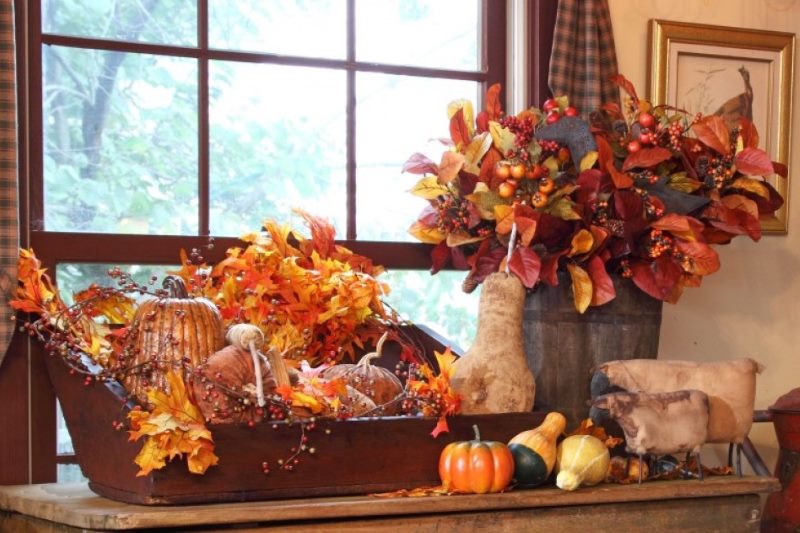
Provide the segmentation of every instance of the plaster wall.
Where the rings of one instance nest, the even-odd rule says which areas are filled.
[[[757,244],[744,237],[737,238],[731,245],[718,247],[722,266],[719,273],[706,277],[700,289],[687,289],[677,305],[665,305],[660,339],[659,358],[705,361],[751,356],[766,366],[757,383],[756,409],[765,409],[781,395],[800,385],[800,230],[800,149],[794,149],[800,140],[800,74],[797,67],[799,51],[795,50],[795,81],[794,85],[789,198],[789,230],[787,235],[766,235]],[[800,31],[800,0],[609,0],[620,72],[633,82],[642,95],[647,87],[648,20],[654,18],[667,20],[789,32]],[[778,450],[772,424],[755,424],[750,436],[770,469],[774,468]],[[722,459],[722,449],[709,450]]]

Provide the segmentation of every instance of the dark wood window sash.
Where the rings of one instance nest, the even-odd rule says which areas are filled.
[[[18,84],[19,89],[20,199],[21,246],[33,246],[50,271],[60,262],[173,263],[180,247],[195,247],[205,245],[209,226],[207,211],[199,213],[200,231],[198,236],[153,236],[43,232],[42,105],[29,105],[31,100],[40,100],[42,92],[41,49],[44,44],[107,48],[115,50],[161,53],[201,58],[199,49],[142,44],[135,50],[128,50],[125,43],[90,39],[42,35],[40,13],[37,2],[15,2],[17,30]],[[42,348],[19,334],[14,340],[9,357],[0,373],[0,382],[9,385],[0,388],[0,403],[9,409],[0,426],[0,465],[14,466],[0,473],[0,483],[50,482],[55,480],[56,464],[74,462],[74,455],[56,455],[55,397],[44,369]],[[206,67],[211,59],[259,62],[288,65],[348,68],[353,77],[357,71],[482,81],[486,85],[506,81],[505,0],[485,0],[481,38],[494,45],[488,49],[485,72],[477,73],[361,63],[349,56],[346,62],[251,53],[207,50],[207,28],[199,21],[200,48],[206,48],[204,59]],[[427,268],[429,247],[421,244],[355,241],[355,151],[348,148],[348,183],[353,187],[348,198],[348,239],[341,242],[357,252],[368,255],[377,262],[395,268]],[[529,11],[531,57],[530,102],[539,104],[548,93],[546,79],[557,0],[537,0]],[[199,159],[199,203],[208,205],[208,157]],[[201,110],[198,136],[202,146],[208,138],[208,119]],[[221,238],[214,250],[221,255],[226,248],[236,243],[236,239]],[[199,105],[206,107],[208,91],[201,81]],[[204,20],[208,8],[206,0],[199,0],[198,16]],[[355,104],[354,95],[348,95],[348,106]],[[204,72],[200,72],[201,79],[208,79]]]

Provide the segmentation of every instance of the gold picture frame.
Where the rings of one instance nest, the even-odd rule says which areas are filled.
[[[724,117],[750,116],[760,134],[760,146],[768,152],[772,159],[789,166],[791,134],[791,114],[795,34],[782,32],[746,29],[651,19],[649,23],[649,70],[648,91],[651,101],[656,105],[667,104],[695,113],[718,114]],[[786,200],[774,217],[762,221],[763,233],[786,234],[788,230],[789,179],[774,176],[766,178]]]

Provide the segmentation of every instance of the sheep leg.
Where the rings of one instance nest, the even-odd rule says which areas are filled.
[[[697,461],[698,479],[703,482],[704,478],[701,461],[700,458],[700,452],[698,451],[694,454]]]
[[[692,453],[687,451],[686,454],[683,471],[685,477],[689,478],[691,475],[689,469],[689,465],[691,454]]]
[[[742,449],[742,445],[740,443],[736,445],[736,472],[739,477],[743,477],[742,467],[741,462]]]
[[[727,466],[732,467],[733,467],[733,452],[734,444],[732,441],[730,444],[729,442],[728,455]]]

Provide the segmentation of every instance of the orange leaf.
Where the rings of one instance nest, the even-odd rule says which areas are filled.
[[[447,422],[446,417],[443,415],[439,417],[436,427],[432,430],[431,434],[435,439],[440,434],[444,432],[449,432],[449,428]]]
[[[616,297],[616,291],[612,280],[605,268],[605,264],[601,258],[596,255],[591,258],[587,265],[587,271],[592,282],[593,288],[592,292],[591,305],[596,306],[602,305],[612,300]]]
[[[465,121],[463,107],[454,113],[450,120],[450,132],[451,138],[457,147],[465,146],[469,141],[470,137],[467,125]]]
[[[461,153],[448,151],[443,154],[439,169],[438,182],[443,185],[450,183],[464,166],[465,158]]]
[[[589,252],[592,248],[594,243],[594,237],[592,233],[586,229],[582,229],[572,237],[570,250],[567,255],[567,257],[571,257]]]
[[[488,120],[497,120],[502,117],[503,112],[500,100],[501,84],[495,83],[487,90],[485,104],[485,109],[488,115]]]
[[[592,282],[590,277],[586,271],[576,264],[572,263],[567,263],[567,268],[572,280],[572,285],[573,297],[575,306],[579,313],[584,313],[591,303],[593,291]]]
[[[729,131],[725,122],[721,117],[714,115],[710,115],[691,125],[692,130],[700,141],[710,148],[723,155],[728,155],[731,149],[730,142]]]

